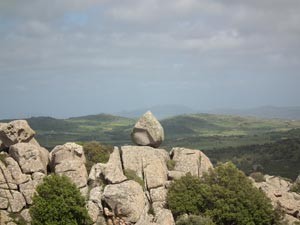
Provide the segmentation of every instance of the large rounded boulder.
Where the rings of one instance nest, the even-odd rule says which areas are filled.
[[[160,146],[164,139],[164,132],[163,128],[160,123],[150,111],[148,111],[141,117],[135,125],[131,134],[132,141],[136,144],[142,146],[150,146],[156,148]]]

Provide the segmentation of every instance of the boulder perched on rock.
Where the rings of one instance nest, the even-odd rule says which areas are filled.
[[[190,173],[192,174],[190,175],[201,177],[203,173],[208,171],[210,168],[214,168],[208,157],[203,153],[199,150],[196,150],[184,148],[180,148],[176,147],[171,150],[170,154],[172,159],[175,163],[174,171],[177,171],[185,173],[183,174]],[[177,176],[180,174],[176,174]]]
[[[144,193],[142,187],[135,181],[130,180],[117,184],[107,185],[104,190],[102,198],[106,205],[108,205],[114,215],[122,219],[127,222],[134,223],[138,221],[143,212],[146,202],[145,203]]]
[[[9,152],[10,156],[16,160],[20,166],[23,172],[23,173],[30,174],[36,172],[41,172],[46,174],[47,172],[47,167],[49,160],[49,154],[47,150],[43,148],[33,144],[27,143],[19,143],[12,145],[9,150]]]
[[[132,140],[135,144],[142,146],[150,146],[156,148],[158,148],[161,144],[164,139],[164,132],[163,128],[159,122],[155,117],[150,111],[148,111],[141,117],[135,125],[131,134]]]
[[[56,173],[63,174],[67,176],[75,183],[77,187],[81,188],[87,186],[87,180],[88,174],[85,165],[86,160],[82,146],[75,143],[65,143],[67,144],[56,146],[50,153],[50,157],[51,161],[50,163],[52,170]]]
[[[16,120],[9,123],[1,123],[0,126],[0,138],[3,143],[6,147],[9,147],[14,144],[24,142],[28,142],[34,137],[35,133],[30,127],[27,122],[28,121],[22,120]]]

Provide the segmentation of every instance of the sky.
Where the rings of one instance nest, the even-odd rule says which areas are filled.
[[[34,116],[51,116],[61,118],[100,113],[110,113],[159,105],[170,104],[183,105],[200,110],[219,108],[248,108],[266,105],[283,106],[300,106],[300,0],[132,0],[4,0],[0,0],[0,118],[18,118]]]

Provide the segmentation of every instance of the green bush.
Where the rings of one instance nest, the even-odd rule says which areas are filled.
[[[291,185],[290,190],[292,192],[300,193],[300,183],[299,182],[295,182],[295,183]]]
[[[254,187],[249,179],[231,163],[225,163],[217,166],[215,169],[204,175],[202,179],[188,175],[174,182],[170,187],[167,197],[167,201],[168,205],[175,217],[186,213],[191,214],[202,214],[210,217],[217,225],[229,225],[233,224],[244,225],[254,225],[258,224],[265,225],[274,224],[276,218],[276,214],[272,206],[270,201],[263,192]]]
[[[168,160],[167,162],[167,166],[168,170],[171,170],[169,171],[174,170],[176,163],[174,160]]]
[[[27,225],[27,223],[23,217],[18,213],[9,213],[9,214],[8,216],[13,220],[11,221],[17,225]],[[1,217],[0,220],[1,222]]]
[[[205,217],[196,215],[191,215],[187,216],[183,216],[179,218],[176,222],[176,225],[215,225],[215,224],[209,217]]]
[[[33,200],[33,204],[30,209],[30,213],[32,218],[32,225],[87,225],[92,224],[86,208],[85,207],[85,202],[79,190],[75,185],[69,178],[65,176],[56,175],[52,175],[44,178],[43,183],[37,187],[37,194],[34,195]]]
[[[254,179],[255,182],[265,182],[266,180],[264,176],[261,172],[254,172],[250,174],[250,177]]]
[[[208,194],[207,186],[203,184],[199,178],[191,175],[192,174],[188,174],[180,179],[172,183],[167,195],[167,202],[168,206],[171,210],[174,216],[177,217],[184,214],[199,214],[199,212],[203,212],[205,210],[206,204],[205,196]]]
[[[86,167],[88,172],[89,172],[92,166],[97,163],[106,163],[109,159],[109,157],[113,150],[113,146],[102,144],[98,142],[94,141],[90,141],[92,142],[86,142],[82,144],[85,153],[86,161]]]
[[[138,176],[137,177],[136,172],[130,169],[125,169],[124,171],[124,175],[126,176],[128,180],[132,180],[140,184],[143,188],[144,190],[145,185],[144,181]]]

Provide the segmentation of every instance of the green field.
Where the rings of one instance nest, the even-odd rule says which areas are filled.
[[[193,115],[182,115],[162,120],[161,123],[164,128],[165,134],[165,140],[161,147],[169,150],[173,147],[185,147],[203,150],[210,158],[214,164],[219,162],[232,161],[241,169],[248,174],[253,171],[253,165],[263,165],[262,171],[271,174],[284,176],[294,179],[300,172],[300,121],[292,120],[273,120],[259,119],[252,117],[229,116],[206,114],[195,114]],[[133,119],[103,114],[65,119],[56,119],[48,117],[35,117],[27,119],[30,125],[36,132],[36,137],[40,144],[51,150],[54,146],[68,142],[79,142],[98,141],[104,144],[116,145],[119,146],[127,144],[132,144],[130,137],[130,133],[137,119]]]

